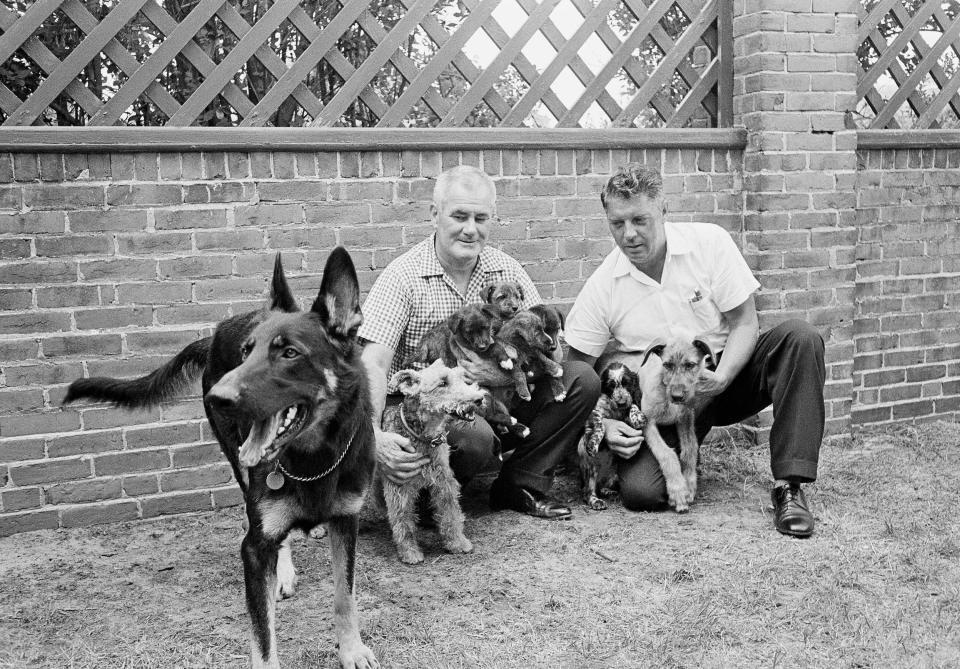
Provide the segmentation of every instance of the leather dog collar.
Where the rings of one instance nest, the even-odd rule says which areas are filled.
[[[418,433],[410,427],[406,419],[404,411],[403,404],[400,405],[399,417],[402,425],[409,435],[420,442],[430,444],[434,449],[444,442],[445,437],[443,434],[439,434],[430,439],[428,439],[425,435]]]

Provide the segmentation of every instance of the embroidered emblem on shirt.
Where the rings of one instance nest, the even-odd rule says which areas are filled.
[[[704,298],[698,288],[694,293],[693,297],[688,300],[692,303],[698,302],[702,300]]]

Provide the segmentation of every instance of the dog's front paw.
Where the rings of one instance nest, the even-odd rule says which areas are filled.
[[[557,366],[552,372],[551,375],[555,378],[559,378],[563,376],[563,370],[562,366],[558,365]]]
[[[500,362],[501,368],[505,370],[512,370],[514,366],[513,361],[509,359],[505,359]]]
[[[419,564],[424,562],[424,556],[421,550],[416,547],[398,547],[398,554],[400,561],[406,564]]]
[[[473,551],[473,544],[464,536],[459,536],[444,542],[444,546],[447,551],[453,553],[469,553]]]
[[[311,529],[309,533],[309,537],[314,540],[319,541],[327,537],[327,529],[325,525],[321,524]]]
[[[343,669],[379,669],[380,665],[372,651],[358,639],[354,643],[349,643],[341,641],[339,645],[338,656]]]
[[[524,425],[518,423],[516,427],[516,434],[521,438],[526,439],[530,434],[530,429]]]
[[[565,400],[566,396],[566,392],[562,392],[560,393],[559,393],[554,396],[554,400],[559,403],[563,402]]]
[[[591,495],[584,500],[587,506],[593,510],[598,511],[607,509],[607,504],[601,499],[595,495]]]
[[[682,478],[677,481],[667,483],[667,488],[669,505],[674,508],[677,513],[683,513],[687,511],[690,498],[688,488]]]

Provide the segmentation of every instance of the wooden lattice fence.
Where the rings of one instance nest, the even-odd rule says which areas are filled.
[[[960,67],[960,2],[953,0],[863,0],[858,37],[861,45],[858,54],[862,69],[857,88],[858,106],[858,126],[874,128],[960,128],[960,76],[956,75]]]
[[[400,0],[343,0],[342,4],[317,0],[17,0],[0,5],[0,115],[4,125],[167,125],[451,127],[457,126],[542,127],[729,127],[732,123],[732,53],[731,0]]]

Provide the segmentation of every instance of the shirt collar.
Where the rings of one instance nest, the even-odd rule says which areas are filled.
[[[444,270],[435,251],[435,232],[422,243],[422,261],[420,265],[420,277],[444,276]],[[486,244],[478,257],[478,264],[474,271],[483,274],[504,271],[507,267],[502,257]]]
[[[682,255],[688,253],[692,250],[691,246],[687,240],[669,223],[665,223],[665,233],[667,248],[667,256],[673,256]],[[649,277],[634,266],[618,246],[615,250],[617,257],[613,270],[613,276],[618,277],[630,274],[638,278],[643,277],[649,279]]]

